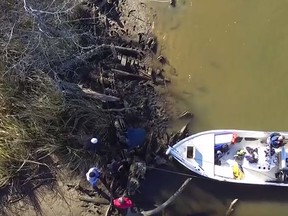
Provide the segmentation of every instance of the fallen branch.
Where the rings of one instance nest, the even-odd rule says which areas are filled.
[[[130,213],[128,210],[128,214],[125,216],[141,216],[139,215],[145,216],[149,216],[154,215],[162,211],[163,210],[174,201],[187,186],[188,184],[192,179],[193,178],[188,178],[177,191],[167,200],[166,201],[156,208],[152,210],[147,211],[143,211],[140,213]]]
[[[100,198],[96,197],[98,198],[81,197],[80,196],[79,200],[82,201],[95,204],[100,205],[108,205],[110,204],[109,200],[103,199],[104,198]]]
[[[231,203],[226,213],[226,216],[230,216],[234,211],[234,208],[233,208],[238,201],[238,199],[234,199]]]
[[[195,115],[187,111],[183,112],[182,114],[178,116],[178,119],[182,119],[187,118],[192,119],[194,116]]]
[[[145,80],[149,80],[151,79],[145,76],[141,76],[136,74],[128,73],[128,72],[116,69],[111,69],[112,73],[113,71],[117,77],[118,74],[118,76],[127,77],[138,79]]]
[[[88,96],[94,98],[94,99],[98,99],[105,102],[110,102],[119,101],[120,99],[120,98],[113,96],[100,93],[93,91],[89,89],[85,89],[81,88],[82,90],[85,94],[84,96]]]
[[[107,208],[106,213],[105,211],[105,216],[109,216],[112,205],[111,202]]]
[[[185,125],[177,132],[178,134],[178,139],[182,139],[186,137],[184,136],[186,136],[188,132],[188,128],[190,123],[190,121]]]
[[[131,54],[135,54],[144,55],[144,51],[143,53],[142,51],[131,48],[129,48],[118,46],[113,46],[113,48],[114,48],[119,52],[120,52],[128,54],[128,53]]]
[[[136,109],[139,107],[137,106],[133,106],[135,107],[125,108],[115,108],[107,109],[103,109],[104,112],[124,112],[130,110]]]

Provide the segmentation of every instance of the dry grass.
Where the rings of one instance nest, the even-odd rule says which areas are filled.
[[[53,173],[54,165],[49,158],[56,155],[59,163],[72,169],[84,171],[92,163],[96,163],[100,158],[96,154],[85,151],[81,146],[82,138],[86,136],[96,134],[104,146],[108,141],[109,126],[110,120],[109,115],[103,112],[98,101],[91,99],[84,98],[78,95],[63,95],[61,81],[56,70],[66,61],[82,54],[83,50],[78,43],[83,34],[92,38],[91,32],[82,32],[88,28],[79,28],[79,21],[76,25],[67,24],[68,17],[76,17],[71,14],[77,1],[67,1],[63,0],[53,1],[53,5],[48,1],[41,1],[40,6],[35,0],[25,1],[33,8],[39,7],[39,11],[34,11],[23,7],[24,1],[8,0],[10,1],[1,1],[0,6],[3,12],[0,18],[0,123],[0,189],[10,185],[22,185],[35,178],[39,178],[42,169],[49,170]],[[65,71],[61,71],[61,76],[65,78]],[[48,12],[42,11],[43,8]]]
[[[24,182],[31,179],[31,174],[37,174],[42,166],[50,167],[51,164],[44,164],[45,159],[54,154],[58,156],[61,164],[74,169],[81,169],[85,168],[97,160],[97,155],[88,152],[84,150],[79,142],[82,136],[95,133],[104,141],[107,136],[109,123],[109,117],[103,113],[96,101],[63,95],[57,83],[50,78],[46,73],[39,71],[35,71],[23,77],[10,75],[2,76],[0,87],[1,106],[0,113],[0,187],[7,186],[14,179],[22,179]]]

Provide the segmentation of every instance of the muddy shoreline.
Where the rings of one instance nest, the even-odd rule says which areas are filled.
[[[61,60],[61,65],[53,55],[53,52],[57,53],[60,45],[58,39],[68,32],[47,25],[55,15],[35,8],[35,4],[28,7],[25,0],[23,13],[43,18],[38,25],[39,31],[44,33],[44,38],[51,42],[57,42],[45,50],[51,58],[48,64],[57,78],[57,82],[63,97],[77,101],[89,101],[87,107],[91,113],[99,111],[99,115],[92,116],[86,120],[76,116],[75,109],[71,109],[63,117],[70,119],[69,115],[75,115],[76,117],[67,140],[78,156],[73,159],[68,158],[69,166],[65,166],[66,161],[56,152],[49,155],[49,161],[44,163],[52,172],[47,176],[27,184],[26,180],[24,186],[14,191],[12,186],[7,186],[8,190],[2,190],[3,196],[3,214],[10,215],[119,215],[124,213],[114,208],[108,213],[107,209],[111,199],[124,195],[132,197],[140,193],[139,189],[149,167],[159,166],[167,162],[163,155],[168,143],[173,143],[187,135],[187,127],[183,128],[179,133],[171,134],[166,133],[169,116],[169,105],[162,93],[170,81],[165,75],[164,66],[166,62],[165,56],[157,56],[157,40],[152,32],[152,22],[148,18],[152,16],[147,2],[133,0],[113,1],[93,1],[85,0],[72,7],[73,13],[69,14],[68,22],[75,30],[69,32],[77,32],[77,43],[73,38],[72,45],[77,47],[68,51]],[[145,141],[131,150],[127,149],[128,141],[125,135],[128,128],[139,128],[146,132]],[[95,191],[85,178],[85,174],[90,166],[97,166],[101,171],[100,193]],[[106,166],[116,160],[128,162],[128,168],[116,178]],[[95,152],[87,151],[83,146],[85,141],[96,135],[102,145],[100,150]],[[135,204],[133,211],[138,212],[142,207]],[[105,125],[105,127],[94,127],[95,122]],[[94,104],[98,108],[94,111],[90,106]],[[79,109],[86,105],[81,102]],[[80,111],[78,115],[88,115]],[[45,65],[40,66],[45,69]]]

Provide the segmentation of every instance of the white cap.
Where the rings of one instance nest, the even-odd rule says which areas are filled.
[[[90,140],[92,144],[97,144],[98,143],[98,139],[97,138],[93,138]]]

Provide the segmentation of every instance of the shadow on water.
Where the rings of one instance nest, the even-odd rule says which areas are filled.
[[[149,210],[154,208],[162,203],[172,196],[187,178],[191,177],[193,178],[189,185],[176,200],[162,215],[195,216],[223,216],[225,213],[231,201],[237,198],[242,202],[273,203],[288,203],[288,198],[285,194],[288,192],[288,188],[274,186],[259,186],[243,185],[228,183],[214,181],[195,176],[194,174],[180,165],[173,163],[158,170],[152,169],[147,174],[147,178],[141,183],[140,193],[134,197],[135,204],[144,209],[145,210]]]

